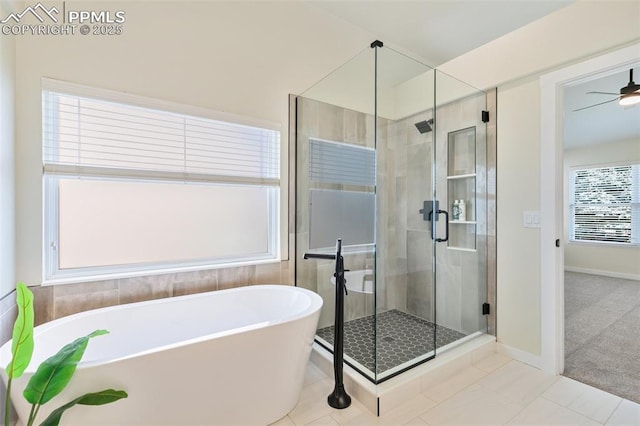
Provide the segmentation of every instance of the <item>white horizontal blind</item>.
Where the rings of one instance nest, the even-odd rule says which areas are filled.
[[[113,277],[143,275],[171,270],[195,270],[207,267],[275,260],[279,258],[280,134],[271,124],[258,124],[252,119],[108,91],[53,81],[45,81],[42,97],[43,125],[45,281],[51,283],[100,280]]]
[[[190,175],[208,177],[212,180],[232,177],[234,182],[278,184],[280,159],[280,137],[278,131],[245,125],[192,116],[85,97],[43,90],[43,133],[44,141],[43,158],[46,173],[113,175],[113,169],[120,176],[128,176],[134,170],[139,172],[134,175],[140,178],[140,171],[153,172],[153,176],[162,175],[170,176],[179,174],[188,180]]]
[[[375,150],[365,147],[341,143],[309,139],[309,177],[312,182],[322,183],[343,184],[366,186],[375,186],[376,163]]]
[[[640,165],[615,166],[574,169],[571,175],[570,234],[571,240],[630,244],[638,244],[640,229],[640,200],[638,194],[640,190]]]

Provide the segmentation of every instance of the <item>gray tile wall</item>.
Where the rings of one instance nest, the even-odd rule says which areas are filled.
[[[134,302],[149,300],[258,284],[291,284],[288,261],[266,264],[156,275],[63,285],[30,287],[34,294],[35,321],[36,325],[69,315],[87,310]]]
[[[433,321],[434,309],[437,304],[437,322],[443,326],[467,333],[484,328],[486,317],[480,316],[481,303],[488,297],[495,301],[495,108],[491,112],[492,121],[486,126],[482,123],[480,111],[487,108],[487,103],[495,106],[495,95],[492,101],[486,101],[483,93],[437,107],[434,132],[420,134],[413,124],[433,117],[431,110],[394,122],[394,137],[389,143],[395,151],[395,204],[387,207],[396,211],[395,226],[389,228],[388,235],[393,235],[398,246],[393,253],[396,265],[403,265],[406,269],[406,312]],[[424,200],[432,200],[432,161],[434,136],[436,141],[436,192],[441,208],[451,212],[452,192],[475,194],[468,202],[467,213],[477,219],[477,225],[450,225],[450,242],[436,244],[436,278],[438,285],[435,302],[433,298],[433,271],[432,265],[433,247],[429,227],[418,212]],[[446,181],[448,164],[462,164],[467,158],[448,158],[448,133],[472,126],[476,128],[476,146],[471,158],[475,157],[478,172],[475,180]],[[476,251],[458,251],[448,247],[474,247]],[[439,221],[437,235],[444,236],[444,224]],[[403,274],[402,269],[396,269],[398,279]],[[451,154],[464,157],[464,151]],[[495,332],[492,324],[488,331]],[[489,324],[496,323],[489,317]],[[398,291],[402,285],[396,285]]]
[[[486,126],[481,120],[481,111],[486,109],[486,98],[484,92],[438,107],[436,113],[436,157],[437,177],[436,190],[442,208],[451,212],[456,190],[467,195],[466,203],[468,212],[475,215],[476,225],[450,225],[450,242],[437,244],[436,269],[437,290],[436,295],[438,324],[465,333],[469,333],[485,329],[486,319],[481,313],[481,305],[486,300],[487,288],[487,235],[486,231],[487,215],[487,198],[486,161],[487,157]],[[475,156],[475,179],[451,183],[446,180],[450,163],[463,164],[466,160],[448,157],[449,132],[475,127],[475,151],[453,153],[471,158]],[[476,251],[460,251],[455,248],[468,248]],[[438,235],[445,234],[441,223]]]
[[[320,294],[325,301],[318,326],[323,327],[333,323],[334,309],[333,303],[334,287],[330,280],[334,273],[334,261],[303,260],[302,256],[309,250],[309,219],[310,211],[309,182],[307,178],[309,174],[309,158],[308,143],[295,144],[295,140],[307,142],[310,138],[374,147],[373,129],[374,123],[373,117],[362,113],[309,99],[298,97],[290,102],[297,102],[297,125],[293,125],[290,131],[295,137],[290,139],[295,146],[290,148],[290,168],[297,171],[290,178],[295,199],[290,199],[290,204],[295,204],[296,226],[296,263],[297,285],[310,289]],[[372,314],[374,305],[372,295],[351,292],[345,300],[345,321]],[[344,255],[346,268],[351,270],[364,269],[369,265],[373,265],[373,253],[354,253]],[[354,189],[341,185],[332,185],[330,189],[347,190]],[[379,123],[379,137],[386,123]],[[381,285],[379,277],[377,285]]]

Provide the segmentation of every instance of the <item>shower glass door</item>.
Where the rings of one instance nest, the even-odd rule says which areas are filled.
[[[434,137],[434,191],[439,202],[439,209],[448,212],[447,216],[436,223],[436,236],[446,235],[446,241],[435,240],[434,247],[436,294],[435,302],[437,330],[436,352],[440,353],[488,330],[485,312],[487,296],[487,127],[483,119],[487,119],[487,97],[485,93],[440,71],[436,71],[436,109]]]
[[[376,379],[381,382],[434,357],[436,348],[435,263],[435,250],[430,219],[438,219],[437,211],[434,178],[434,151],[435,107],[434,102],[435,74],[433,69],[388,47],[377,48],[377,92],[378,134],[376,140],[377,166],[376,291]]]

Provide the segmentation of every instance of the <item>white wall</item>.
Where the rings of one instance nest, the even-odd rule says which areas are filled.
[[[525,210],[540,210],[540,94],[538,78],[543,73],[632,43],[640,38],[640,2],[613,1],[593,2],[580,0],[573,4],[451,61],[440,67],[443,71],[480,88],[498,87],[498,108],[497,131],[498,144],[497,163],[497,339],[522,359],[539,365],[541,352],[541,310],[540,243],[539,229],[523,228],[522,217]],[[547,241],[548,248],[553,250],[553,241]]]
[[[640,1],[612,0],[603,1],[577,0],[576,2],[534,22],[469,52],[442,65],[439,69],[476,87],[487,89],[526,77],[537,77],[543,72],[623,46],[631,44],[640,38]]]
[[[15,246],[15,237],[14,166],[15,162],[14,157],[15,134],[14,125],[15,41],[12,37],[1,36],[0,41],[0,298],[15,289],[15,258],[14,254]],[[0,16],[4,17],[9,11],[5,2],[0,2]]]
[[[540,241],[539,228],[523,228],[523,211],[540,210],[540,188],[539,133],[540,107],[539,88],[536,80],[498,87],[497,116],[497,304],[497,329],[499,341],[529,353],[537,354],[540,350],[540,317],[541,313],[540,294]]]
[[[582,243],[572,243],[568,241],[568,216],[570,168],[576,166],[603,165],[609,163],[613,163],[630,161],[640,163],[640,140],[627,140],[613,143],[609,143],[568,150],[564,151],[565,181],[565,238],[566,244],[564,253],[565,257],[565,269],[570,270],[597,273],[607,275],[640,279],[640,247],[605,246],[596,244]]]
[[[46,77],[258,118],[280,123],[283,143],[282,152],[287,154],[288,94],[302,92],[366,47],[375,37],[323,12],[296,2],[189,2],[130,2],[83,2],[84,8],[126,11],[124,33],[119,36],[17,36],[17,183],[17,277],[31,285],[40,284],[42,277],[41,103],[41,78]],[[287,188],[287,167],[283,167],[283,188]],[[288,230],[283,222],[283,237]],[[283,208],[287,201],[283,196]]]

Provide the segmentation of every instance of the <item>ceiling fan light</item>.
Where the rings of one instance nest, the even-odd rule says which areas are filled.
[[[635,92],[620,96],[619,105],[624,106],[634,105],[635,104],[640,103],[640,92]]]

